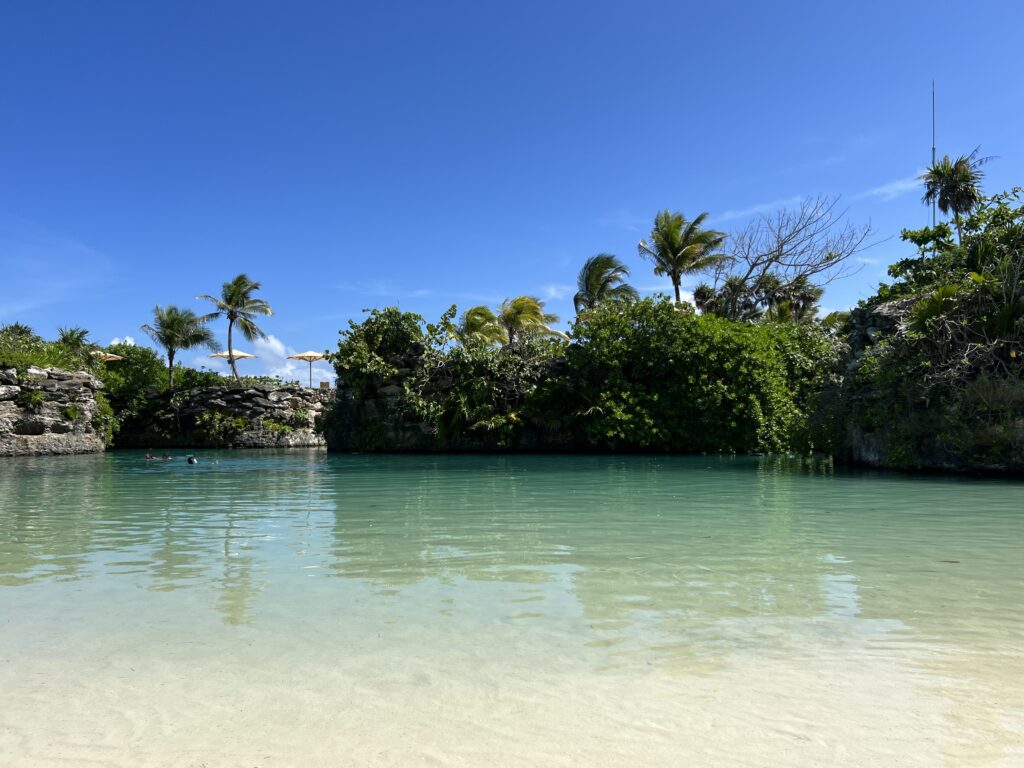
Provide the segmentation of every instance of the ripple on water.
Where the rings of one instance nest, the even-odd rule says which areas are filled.
[[[981,717],[996,722],[984,735],[1000,756],[1024,709],[1024,625],[1019,607],[1024,571],[1019,483],[918,478],[862,473],[811,475],[773,459],[610,457],[338,456],[300,452],[204,452],[194,468],[181,461],[146,464],[133,454],[5,461],[0,467],[0,659],[14,659],[41,679],[115,667],[119,658],[166,665],[168,677],[146,672],[146,684],[170,686],[174,669],[207,669],[211,679],[247,689],[241,667],[339,676],[347,687],[368,683],[369,670],[406,669],[415,661],[424,678],[478,698],[481,687],[546,675],[558,695],[571,697],[558,681],[574,679],[597,696],[602,674],[665,682],[753,674],[765,700],[802,692],[786,685],[809,684],[800,665],[827,675],[830,662],[857,670],[836,684],[854,701],[890,684],[905,704],[935,707],[936,719],[969,731]],[[755,660],[775,671],[776,682],[757,676]],[[43,657],[60,659],[64,667],[37,667]],[[785,727],[807,735],[807,725],[788,721]],[[850,716],[870,720],[868,705]]]

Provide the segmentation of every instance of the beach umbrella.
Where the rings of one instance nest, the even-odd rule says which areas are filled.
[[[120,361],[124,359],[123,357],[115,354],[109,353],[104,353],[100,359],[104,362]]]
[[[230,350],[220,352],[210,355],[211,358],[230,359],[232,358],[236,360],[245,359],[251,359],[257,356],[248,353],[232,349]]]
[[[303,360],[309,362],[309,386],[312,387],[311,375],[312,365],[313,362],[325,359],[325,354],[310,350],[306,352],[290,355],[287,359]]]

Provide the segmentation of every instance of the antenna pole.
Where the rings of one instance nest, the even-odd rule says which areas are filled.
[[[936,121],[935,98],[935,82],[933,78],[932,85],[932,151],[931,156],[932,166],[934,169],[936,161]],[[934,229],[936,225],[936,200],[933,199],[932,208],[932,228]]]

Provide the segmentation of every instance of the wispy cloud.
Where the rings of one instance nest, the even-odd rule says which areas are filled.
[[[597,221],[598,226],[611,228],[624,229],[628,231],[641,233],[645,231],[644,227],[649,224],[648,220],[641,216],[625,208],[619,208],[608,215],[600,218]]]
[[[14,318],[34,312],[42,308],[75,300],[85,293],[95,292],[98,287],[108,282],[114,273],[110,258],[93,248],[72,238],[53,233],[36,223],[4,216],[0,221],[0,273],[5,277],[0,282],[0,319]],[[82,269],[81,264],[87,264],[89,269]]]
[[[555,301],[564,299],[576,293],[576,285],[550,283],[543,286],[540,291],[540,297],[547,301]]]
[[[909,192],[920,189],[921,185],[919,178],[921,170],[915,175],[891,181],[863,192],[855,196],[855,200],[874,198],[884,202],[889,202]]]
[[[418,298],[430,295],[434,292],[425,288],[406,289],[391,281],[385,280],[371,280],[354,283],[343,283],[335,286],[338,290],[349,291],[363,295],[381,297]]]
[[[856,258],[857,262],[868,265],[872,265],[879,264],[880,260],[875,258],[865,257],[861,256]]]
[[[788,198],[772,200],[767,202],[758,203],[749,207],[741,209],[728,210],[712,219],[715,222],[722,222],[749,217],[796,205],[803,199],[800,195]]]

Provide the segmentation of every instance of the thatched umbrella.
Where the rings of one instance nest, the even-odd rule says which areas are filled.
[[[312,381],[311,377],[312,365],[313,362],[325,359],[325,355],[313,350],[288,356],[289,359],[303,360],[309,362],[309,385],[312,389]]]

